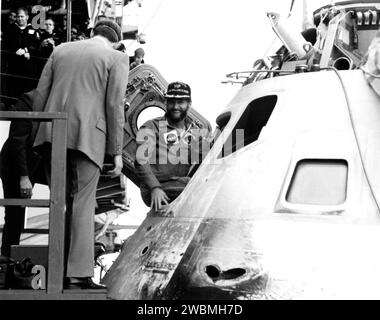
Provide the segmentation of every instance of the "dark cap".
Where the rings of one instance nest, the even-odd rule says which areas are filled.
[[[187,99],[191,99],[191,90],[189,85],[182,82],[173,82],[168,85],[168,89],[165,95],[166,98],[170,98]]]
[[[134,51],[134,55],[136,56],[143,57],[145,56],[145,50],[144,52],[143,48],[138,48]]]
[[[94,35],[101,35],[105,37],[110,41],[114,43],[118,42],[122,40],[121,29],[118,24],[113,21],[108,19],[104,19],[97,22],[94,27]]]

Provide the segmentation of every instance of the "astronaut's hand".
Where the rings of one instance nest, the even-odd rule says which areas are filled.
[[[155,187],[151,192],[151,209],[158,211],[161,209],[162,204],[168,204],[170,199],[164,191],[164,190],[158,187]]]
[[[28,176],[21,176],[20,181],[20,194],[22,198],[31,198],[32,196],[32,189],[33,187],[31,182]]]

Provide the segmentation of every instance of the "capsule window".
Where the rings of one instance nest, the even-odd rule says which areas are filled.
[[[276,95],[269,95],[256,99],[249,103],[249,104],[225,141],[222,151],[217,158],[225,157],[250,144],[257,140],[260,134],[262,129],[267,123],[273,111],[278,99]]]
[[[348,164],[346,160],[334,159],[305,159],[298,162],[295,168],[286,196],[286,201],[295,204],[320,205],[339,205],[344,203],[346,199],[347,191]]]

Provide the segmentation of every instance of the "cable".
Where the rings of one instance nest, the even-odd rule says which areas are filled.
[[[1,94],[0,93],[0,98],[4,98],[9,99],[18,100],[19,98],[13,96],[9,96]]]
[[[363,66],[359,68],[365,73],[372,77],[376,78],[380,78],[380,74],[376,74],[378,75],[372,73],[367,70],[363,67]]]
[[[277,40],[278,42],[278,38],[279,37],[275,36],[272,42],[269,46],[268,49],[267,49],[262,57],[262,59],[266,58],[268,56],[269,52],[272,48],[276,42]]]
[[[4,73],[0,72],[0,75],[14,78],[24,79],[28,80],[39,81],[39,78],[35,78],[23,76],[15,75],[17,74]]]
[[[288,19],[291,15],[293,10],[293,5],[294,7],[295,0],[292,0],[291,5],[289,11]]]
[[[157,13],[164,1],[165,0],[161,0],[159,4],[156,8],[153,14],[149,20],[147,24],[146,24],[141,32],[142,33],[144,32],[149,25],[153,20]]]
[[[165,0],[161,0],[157,7],[156,8],[154,12],[150,18],[148,22],[144,27],[143,29],[140,33],[140,34],[144,32],[149,25],[153,20],[161,6],[164,1]],[[126,48],[128,48],[137,41],[136,39],[130,43]]]
[[[344,94],[348,111],[349,116],[355,139],[358,148],[360,160],[361,160],[363,171],[371,192],[376,205],[379,212],[380,214],[380,207],[375,194],[366,169],[364,163],[363,154],[360,145],[358,137],[356,128],[354,123],[351,109],[351,105],[349,99],[345,85],[337,69],[333,67],[328,67],[324,68],[321,68],[321,70],[330,70],[334,71],[338,78],[341,84]]]

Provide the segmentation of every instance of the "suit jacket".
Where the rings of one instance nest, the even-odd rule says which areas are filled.
[[[46,178],[41,157],[33,151],[33,134],[32,136],[33,127],[37,125],[37,123],[26,119],[22,119],[18,120],[12,120],[10,127],[9,136],[4,144],[0,154],[0,177],[3,179],[18,179],[22,176],[28,176],[33,183],[39,182],[37,183],[47,184]],[[24,94],[23,94],[13,107],[11,111],[32,111],[33,97],[34,90]]]
[[[81,151],[101,168],[103,164],[105,153],[112,155],[122,155],[124,116],[123,99],[127,85],[129,69],[129,60],[128,56],[107,46],[104,39],[100,37],[75,42],[65,43],[55,48],[43,70],[37,89],[35,100],[33,106],[34,111],[59,112],[68,112],[68,133],[67,148]],[[34,145],[38,146],[51,141],[51,123],[41,123],[36,138]]]

